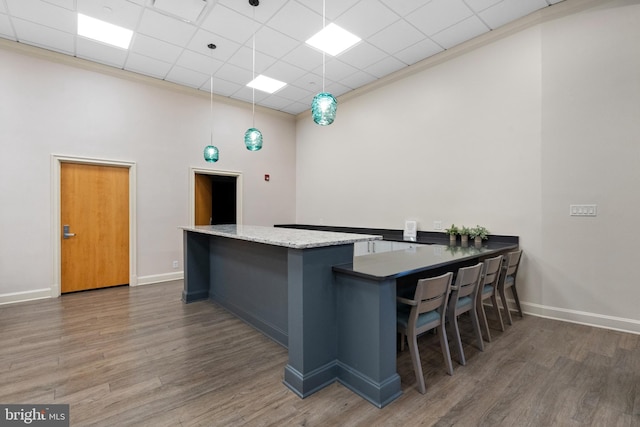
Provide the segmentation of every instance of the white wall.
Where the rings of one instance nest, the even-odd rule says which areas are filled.
[[[106,68],[32,48],[24,48],[7,41],[0,45],[0,270],[0,303],[44,295],[55,284],[52,247],[53,229],[59,225],[52,223],[51,154],[135,162],[137,170],[137,273],[142,282],[174,276],[180,273],[172,268],[172,260],[179,260],[182,270],[182,235],[178,227],[189,224],[189,167],[242,172],[244,187],[243,209],[244,223],[263,225],[293,222],[295,217],[295,119],[290,115],[256,109],[256,124],[265,137],[264,149],[255,153],[244,149],[243,134],[251,124],[251,106],[235,102],[216,102],[214,106],[214,137],[221,154],[216,164],[205,163],[202,156],[203,147],[210,142],[210,102],[208,94],[138,77],[125,72],[112,72]],[[272,177],[268,183],[263,176],[268,173]]]
[[[297,126],[297,223],[396,228],[402,228],[405,219],[417,220],[421,230],[432,230],[434,220],[470,226],[485,225],[492,233],[520,235],[524,255],[519,286],[528,313],[640,332],[640,291],[634,273],[636,213],[640,208],[640,143],[640,56],[636,55],[640,32],[640,6],[637,1],[566,1],[536,14],[534,24],[519,29],[519,22],[497,36],[490,34],[477,47],[464,46],[445,53],[447,60],[433,59],[417,65],[419,71],[339,102],[337,120],[330,127],[319,127],[307,116],[299,118]],[[598,204],[597,218],[569,217],[569,204]]]

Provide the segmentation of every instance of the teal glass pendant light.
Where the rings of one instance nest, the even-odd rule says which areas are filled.
[[[210,97],[211,119],[211,139],[210,144],[205,147],[203,155],[204,155],[204,160],[208,162],[214,163],[219,160],[219,149],[213,145],[213,71],[212,71],[210,83]],[[213,51],[216,47],[216,44],[211,43],[206,46]]]
[[[311,106],[312,118],[316,124],[323,126],[331,125],[335,120],[337,109],[337,100],[332,94],[325,91],[325,53],[323,50],[323,69],[322,92],[318,93],[313,99]],[[323,0],[323,30],[325,27],[325,0]]]
[[[255,127],[255,89],[252,85],[252,122],[253,124],[251,128],[247,129],[244,136],[244,143],[248,151],[257,151],[261,149],[263,144],[263,137],[261,131]],[[254,28],[252,47],[252,79],[255,79],[255,30]],[[254,7],[253,16],[255,24],[255,9],[259,4],[259,0],[249,0],[249,4]]]
[[[322,91],[315,96],[312,102],[311,109],[312,107],[312,116],[315,123],[322,126],[331,125],[335,119],[337,108],[337,101],[334,96],[330,93]]]
[[[204,152],[204,157],[205,161],[213,163],[217,162],[219,159],[219,152],[218,148],[212,145],[209,145],[205,147]]]
[[[244,139],[245,144],[246,148],[250,151],[257,151],[261,149],[263,143],[263,139],[261,131],[257,129],[252,127],[245,132]]]

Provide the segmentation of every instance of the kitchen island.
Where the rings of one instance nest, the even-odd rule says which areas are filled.
[[[240,225],[183,227],[184,257],[184,288],[182,298],[185,303],[205,299],[213,300],[277,342],[288,348],[288,362],[284,374],[284,384],[301,397],[305,397],[338,380],[337,344],[340,327],[337,323],[338,295],[333,279],[332,266],[353,262],[353,243],[381,239],[382,236]]]
[[[239,226],[203,226],[199,227],[184,227],[184,262],[185,268],[183,300],[189,302],[208,298],[218,303],[287,348],[289,360],[284,370],[284,384],[303,398],[337,381],[378,407],[386,406],[402,394],[400,378],[396,370],[396,293],[415,285],[417,279],[437,275],[518,248],[518,239],[491,239],[480,247],[466,247],[437,244],[412,245],[408,249],[353,257],[355,243],[381,240],[380,234],[355,234],[365,230],[351,229],[352,233],[312,230],[302,228]]]

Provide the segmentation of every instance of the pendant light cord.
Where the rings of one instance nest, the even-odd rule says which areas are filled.
[[[256,28],[257,26],[255,22],[255,7],[254,5],[253,12],[254,30],[253,34],[252,47],[252,81],[256,80],[255,79],[255,40]],[[252,127],[255,128],[255,81],[252,87]]]
[[[326,51],[322,50],[322,54],[323,58],[322,57],[323,65],[323,72],[322,89],[323,94],[325,91],[325,52]],[[324,31],[326,25],[325,16],[326,11],[325,7],[326,0],[323,0],[323,29]]]
[[[213,145],[213,124],[214,120],[213,109],[213,59],[213,48],[210,47],[215,45],[209,45],[209,46],[211,50],[211,54],[212,64],[210,82],[210,108],[211,130],[211,144],[209,145]]]

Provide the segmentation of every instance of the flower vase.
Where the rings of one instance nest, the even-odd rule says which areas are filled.
[[[466,247],[468,244],[468,236],[466,235],[461,235],[461,246]]]
[[[482,238],[479,236],[478,236],[474,238],[474,244],[476,248],[480,248],[482,245]]]
[[[456,235],[453,235],[453,234],[448,237],[450,237],[449,244],[451,246],[455,246],[456,244]]]

